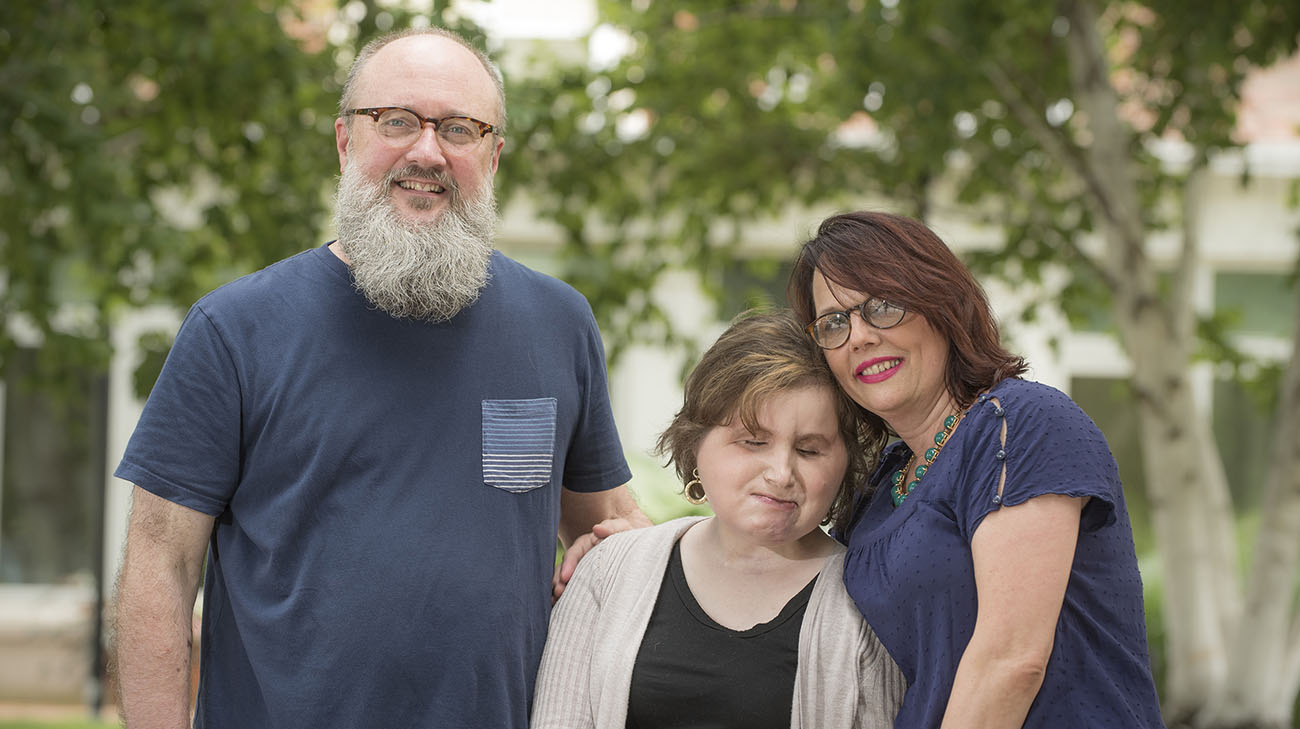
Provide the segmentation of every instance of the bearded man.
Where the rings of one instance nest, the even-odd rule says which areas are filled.
[[[525,727],[552,599],[582,553],[610,531],[648,524],[623,485],[629,477],[610,412],[601,341],[588,304],[575,290],[493,251],[495,209],[492,184],[503,145],[506,106],[499,72],[483,54],[446,30],[424,29],[379,38],[360,52],[344,88],[335,132],[342,175],[336,201],[337,240],[227,284],[198,301],[188,314],[116,474],[136,485],[117,604],[117,672],[124,718],[131,729],[186,726],[190,721],[191,616],[206,556],[200,674],[192,725],[199,727]],[[569,550],[552,584],[556,536]]]

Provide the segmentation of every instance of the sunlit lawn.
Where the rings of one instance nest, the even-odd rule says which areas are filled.
[[[118,722],[99,721],[88,719],[77,720],[63,719],[0,719],[0,729],[109,729],[121,726]]]

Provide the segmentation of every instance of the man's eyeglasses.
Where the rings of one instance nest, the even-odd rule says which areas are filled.
[[[824,349],[836,349],[847,342],[851,333],[851,313],[856,310],[866,323],[878,329],[887,329],[898,325],[905,316],[906,311],[903,307],[878,298],[870,298],[860,304],[845,310],[827,313],[816,319],[804,329],[816,344]]]
[[[440,118],[424,117],[409,109],[401,107],[372,107],[349,109],[344,113],[369,116],[375,121],[377,134],[385,144],[394,148],[404,148],[414,143],[422,132],[424,124],[432,124],[440,142],[453,148],[468,149],[488,134],[497,132],[497,128],[488,123],[465,116],[449,116]]]

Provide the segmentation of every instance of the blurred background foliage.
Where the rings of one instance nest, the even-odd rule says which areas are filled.
[[[626,53],[612,62],[562,65],[541,58],[553,75],[511,90],[514,150],[503,160],[505,184],[525,184],[543,215],[565,229],[564,277],[589,296],[616,350],[631,341],[679,344],[652,297],[628,295],[649,288],[661,273],[679,266],[698,271],[721,302],[724,276],[742,266],[779,288],[790,247],[764,256],[747,245],[746,232],[796,207],[831,210],[874,198],[901,213],[928,217],[957,209],[1003,231],[1001,244],[970,256],[972,266],[1022,284],[1040,283],[1046,267],[1067,265],[1072,274],[1063,291],[1042,290],[1075,320],[1106,313],[1110,298],[1097,267],[1079,248],[1082,236],[1098,230],[1074,169],[1097,123],[1075,112],[1064,37],[1070,30],[1066,2],[947,0],[755,0],[751,2],[602,0],[598,32],[622,39]],[[1152,231],[1179,226],[1178,211],[1155,203],[1181,187],[1218,150],[1229,148],[1243,75],[1295,51],[1300,18],[1296,5],[1260,0],[1226,3],[1156,2],[1095,4],[1132,136],[1130,165],[1138,172],[1145,225]],[[1156,142],[1170,137],[1188,142],[1190,160],[1174,170],[1155,156]],[[1204,326],[1220,356],[1229,356],[1221,321]]]
[[[49,392],[76,395],[77,372],[105,370],[109,355],[107,331],[123,308],[158,304],[185,309],[201,295],[232,278],[323,242],[337,160],[333,147],[333,124],[343,72],[354,51],[377,32],[420,22],[449,26],[482,43],[482,31],[466,21],[446,17],[449,2],[434,2],[421,14],[358,0],[327,24],[320,22],[322,3],[279,0],[113,0],[18,0],[0,3],[0,266],[0,367],[7,381],[17,340],[41,342],[39,367],[24,370],[27,378]],[[138,377],[142,393],[151,386],[162,356],[151,356]],[[154,337],[145,351],[165,355],[166,343]]]
[[[184,306],[214,286],[314,241],[324,216],[321,180],[331,173],[331,159],[320,151],[330,125],[334,63],[330,55],[311,51],[283,34],[279,17],[256,2],[104,3],[52,0],[48,2],[8,2],[0,7],[0,157],[5,161],[0,177],[0,254],[6,279],[1,300],[5,317],[0,349],[7,373],[18,327],[44,338],[39,376],[54,389],[79,369],[105,369],[109,323],[123,307],[160,303]]]
[[[1047,292],[1075,319],[1096,315],[1109,298],[1077,242],[1094,224],[1064,161],[1085,145],[1089,122],[1073,112],[1062,36],[1069,28],[1058,4],[1016,0],[991,5],[971,0],[755,0],[751,3],[600,1],[598,31],[622,39],[624,55],[601,63],[565,61],[539,43],[536,62],[508,78],[511,120],[499,183],[503,202],[521,190],[564,234],[560,273],[591,299],[615,359],[630,342],[699,349],[675,330],[648,291],[672,267],[699,271],[726,319],[754,303],[777,302],[789,249],[766,253],[745,247],[747,230],[797,206],[830,210],[875,195],[903,213],[927,216],[956,205],[1004,231],[1004,244],[971,256],[972,265],[1022,283],[1037,283],[1046,265],[1069,265],[1073,274],[1061,293]],[[56,391],[75,391],[76,372],[106,367],[108,328],[122,307],[161,304],[183,308],[225,280],[323,242],[335,174],[332,127],[342,73],[356,48],[379,31],[431,22],[456,29],[483,46],[484,32],[443,0],[409,11],[395,4],[353,0],[325,25],[318,19],[331,0],[21,1],[0,4],[0,253],[5,278],[0,289],[0,361],[8,363],[18,335],[41,338],[39,380]],[[1204,4],[1156,0],[1144,4],[1108,3],[1099,7],[1112,59],[1129,82],[1126,99],[1135,120],[1131,163],[1139,167],[1148,226],[1156,230],[1179,224],[1152,202],[1186,179],[1213,151],[1230,146],[1236,99],[1244,73],[1295,49],[1299,12],[1290,4],[1259,0]],[[1192,144],[1193,163],[1173,174],[1153,157],[1150,142],[1172,134]],[[1203,323],[1207,357],[1234,358],[1222,318]],[[1058,138],[1045,141],[1044,125],[1003,101],[1009,93],[1040,112]],[[754,296],[736,299],[735,277],[751,279]],[[150,384],[161,356],[151,356],[138,381]]]
[[[1079,7],[1095,14],[1129,137],[1127,165],[1138,181],[1142,224],[1149,233],[1179,228],[1182,209],[1169,205],[1216,153],[1230,148],[1242,82],[1248,72],[1296,51],[1300,4],[1262,0],[1207,3],[978,0],[599,0],[597,34],[623,51],[595,62],[540,44],[506,71],[511,122],[498,186],[504,205],[519,194],[563,234],[557,272],[589,297],[614,359],[636,342],[696,352],[703,344],[676,330],[651,291],[666,271],[698,271],[723,320],[756,303],[783,303],[784,266],[797,240],[776,251],[751,246],[752,231],[794,209],[828,212],[869,199],[900,212],[929,218],[956,212],[1000,232],[998,243],[967,257],[973,266],[1060,305],[1073,324],[1110,329],[1108,280],[1080,243],[1100,227],[1078,167],[1099,127],[1076,107],[1065,39]],[[495,52],[482,30],[442,0],[407,6],[371,0],[11,0],[0,5],[0,374],[12,384],[19,344],[42,343],[21,369],[25,383],[72,401],[84,390],[85,373],[106,371],[113,320],[128,307],[185,307],[218,284],[324,241],[337,164],[331,131],[343,73],[356,49],[376,33],[423,22],[450,27]],[[1237,323],[1230,307],[1199,322],[1200,358],[1225,363],[1267,420],[1280,368],[1254,362],[1232,345]],[[173,333],[146,333],[137,390],[150,388]],[[1138,463],[1137,438],[1116,437],[1133,419],[1119,410],[1115,423],[1102,423],[1123,463]],[[1079,395],[1121,403],[1132,398],[1108,384],[1084,382]],[[645,504],[657,520],[696,510],[674,497]],[[1157,153],[1170,138],[1186,143],[1184,160],[1172,166]],[[1049,269],[1069,268],[1063,288],[1039,287]],[[1265,438],[1228,425],[1244,452]],[[1161,640],[1159,610],[1153,610],[1153,646]],[[1147,562],[1148,585],[1159,585],[1158,569]],[[1151,547],[1139,521],[1138,547]]]

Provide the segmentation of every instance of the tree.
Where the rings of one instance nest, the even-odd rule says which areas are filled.
[[[1190,277],[1198,247],[1186,206],[1212,154],[1233,146],[1234,111],[1245,72],[1296,51],[1300,6],[1256,0],[1228,3],[1060,1],[1052,3],[957,0],[759,0],[748,3],[601,1],[602,35],[620,29],[629,40],[626,55],[604,67],[575,67],[513,91],[512,102],[531,112],[515,116],[513,176],[527,180],[544,213],[567,231],[567,274],[590,298],[611,332],[645,334],[627,322],[657,320],[651,298],[626,294],[629,287],[648,287],[668,265],[695,267],[715,277],[753,222],[792,206],[834,203],[878,193],[922,218],[943,205],[1002,228],[1002,250],[978,257],[982,266],[1036,280],[1051,266],[1068,266],[1074,274],[1058,298],[1068,312],[1083,302],[1109,301],[1119,339],[1133,361],[1132,391],[1137,401],[1156,540],[1164,565],[1166,646],[1165,711],[1170,724],[1206,727],[1286,727],[1300,682],[1300,615],[1293,604],[1300,540],[1300,358],[1288,367],[1254,572],[1243,592],[1238,575],[1233,512],[1224,469],[1207,424],[1194,407],[1188,369],[1214,327],[1195,318]],[[1182,235],[1180,260],[1168,271],[1154,261],[1147,240],[1158,230]],[[1156,156],[1157,141],[1181,140],[1189,159],[1174,166]]]
[[[37,386],[75,398],[78,373],[106,371],[109,354],[108,329],[125,308],[159,303],[183,310],[211,288],[291,254],[321,244],[327,218],[328,195],[338,171],[332,130],[342,78],[354,50],[379,31],[432,20],[482,43],[482,32],[470,23],[446,16],[450,0],[431,1],[422,16],[372,1],[351,3],[341,12],[331,3],[284,0],[194,0],[160,3],[143,0],[18,0],[0,3],[0,268],[0,373],[8,380],[20,330],[40,341]],[[165,353],[172,332],[165,332],[148,347]],[[147,392],[161,358],[138,380]]]
[[[276,15],[251,3],[99,3],[58,0],[6,3],[0,11],[0,129],[0,156],[5,162],[0,194],[6,213],[0,221],[0,241],[7,284],[2,296],[4,322],[0,344],[7,365],[14,347],[14,325],[21,320],[44,340],[40,370],[49,386],[73,371],[105,368],[109,320],[125,306],[169,301],[185,306],[235,271],[261,264],[312,239],[322,216],[321,180],[330,174],[326,129],[332,121],[320,81],[333,79],[333,65],[323,55],[306,53],[280,30]]]

